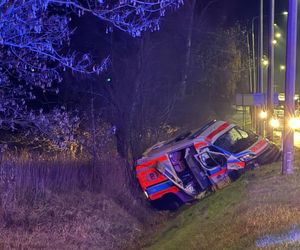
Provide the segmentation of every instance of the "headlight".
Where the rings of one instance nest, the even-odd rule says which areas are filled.
[[[245,155],[239,158],[240,160],[244,161],[248,161],[254,158],[254,155],[248,154],[246,155]]]

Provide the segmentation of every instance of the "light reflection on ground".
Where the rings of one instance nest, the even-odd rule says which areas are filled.
[[[259,247],[264,247],[280,244],[286,243],[284,244],[291,243],[300,242],[300,227],[298,226],[299,227],[294,226],[291,230],[285,233],[278,235],[268,235],[261,238],[256,241],[256,246]]]

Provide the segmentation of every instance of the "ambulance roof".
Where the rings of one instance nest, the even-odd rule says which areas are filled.
[[[191,145],[196,142],[202,141],[206,141],[206,137],[213,131],[221,125],[225,123],[224,121],[219,121],[213,120],[200,128],[182,133],[175,137],[165,141],[159,142],[154,145],[146,150],[143,154],[143,157],[138,160],[138,164],[142,164],[147,161],[165,154],[171,152],[182,149]]]

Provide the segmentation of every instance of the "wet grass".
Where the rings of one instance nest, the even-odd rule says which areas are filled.
[[[191,206],[184,207],[175,215],[173,219],[163,226],[160,231],[153,234],[145,244],[144,249],[246,249],[261,249],[256,246],[257,241],[265,236],[274,236],[287,233],[294,228],[300,225],[300,176],[299,159],[295,163],[295,170],[293,176],[281,176],[281,163],[275,163],[271,165],[267,165],[246,173],[243,177],[236,182],[205,199]],[[294,242],[270,244],[266,249],[300,249],[300,241],[294,241]],[[299,157],[299,151],[296,156]]]

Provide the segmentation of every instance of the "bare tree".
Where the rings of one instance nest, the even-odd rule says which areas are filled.
[[[0,125],[14,124],[15,120],[19,119],[27,110],[25,103],[36,98],[34,88],[39,88],[45,91],[52,87],[52,83],[63,81],[61,75],[63,71],[68,69],[74,72],[85,74],[101,73],[109,63],[109,54],[102,61],[94,62],[89,54],[69,50],[71,36],[75,30],[70,28],[70,22],[74,15],[81,16],[88,13],[107,23],[109,32],[115,27],[135,37],[140,36],[143,31],[149,30],[158,30],[160,19],[168,8],[176,8],[184,3],[180,0],[139,1],[135,0],[115,1],[103,1],[91,0],[87,1],[67,0],[47,0],[43,1],[37,0],[0,0],[0,117]]]

